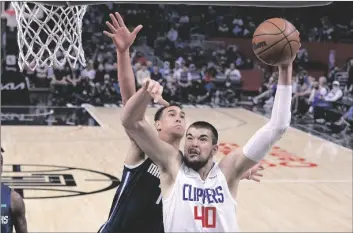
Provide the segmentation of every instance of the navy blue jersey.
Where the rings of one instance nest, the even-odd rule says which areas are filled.
[[[162,199],[160,187],[159,172],[158,168],[148,157],[142,164],[134,168],[124,167],[121,184],[119,186],[114,197],[110,212],[109,217],[105,224],[99,230],[100,233],[135,233],[139,232],[150,233],[164,233],[162,213]]]
[[[1,233],[12,233],[13,231],[13,223],[11,205],[11,189],[7,186],[1,183]]]

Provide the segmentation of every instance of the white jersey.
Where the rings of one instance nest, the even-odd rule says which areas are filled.
[[[175,183],[169,195],[165,200],[163,197],[163,220],[165,232],[239,232],[236,215],[236,203],[231,194],[228,188],[228,184],[224,175],[217,164],[214,165],[205,181],[202,180],[197,172],[186,166],[183,162],[176,178]]]

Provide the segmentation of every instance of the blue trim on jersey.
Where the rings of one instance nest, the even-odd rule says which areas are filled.
[[[129,181],[131,171],[127,171],[126,175],[126,179],[125,177],[124,182],[119,195],[118,199],[117,199],[114,207],[111,213],[111,214],[108,219],[102,227],[99,232],[102,232],[107,224],[109,223],[112,217],[113,217],[116,210],[118,206],[119,201],[121,196],[124,191],[125,188]]]

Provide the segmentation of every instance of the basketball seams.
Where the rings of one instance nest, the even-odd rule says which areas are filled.
[[[279,18],[285,22],[284,29],[283,31],[274,23],[270,21],[266,20],[265,22],[267,22],[273,25],[277,28],[278,28],[281,33],[283,33],[286,29],[286,20],[281,18]]]
[[[267,35],[279,35],[283,33],[278,27],[277,28],[279,29],[279,33],[263,33],[254,35],[253,38],[260,36]],[[262,24],[266,23],[270,23],[273,24],[271,22],[267,21],[266,21]],[[260,26],[262,26],[261,24]]]
[[[293,55],[293,53],[292,48],[289,41],[287,37],[291,35],[296,31],[297,31],[296,27],[295,30],[289,34],[287,35],[284,34],[285,31],[287,27],[287,23],[289,22],[285,21],[287,20],[281,19],[284,20],[285,24],[284,30],[282,32],[284,36],[287,41],[287,45],[288,43],[290,48],[291,54],[292,57]],[[281,32],[281,29],[275,24],[269,21],[265,21],[268,22],[269,22],[279,29]],[[283,53],[283,50],[282,51]]]
[[[285,39],[287,39],[287,42],[288,44],[288,40],[286,36],[282,33],[284,36],[282,39],[273,44],[269,47],[258,53],[256,54],[258,55],[262,54],[264,52],[276,45]],[[294,31],[289,34],[288,35],[288,36],[292,35],[296,30],[297,32],[297,29],[294,30]]]
[[[282,54],[286,46],[290,44],[290,43],[287,42],[283,47],[280,53],[279,52],[279,56],[277,56],[277,60],[276,58],[275,62],[271,63],[271,65],[272,65],[276,64],[281,57]],[[292,55],[292,50],[291,53]]]

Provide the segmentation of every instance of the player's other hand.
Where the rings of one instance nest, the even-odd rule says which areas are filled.
[[[107,36],[112,39],[116,47],[117,51],[121,53],[126,51],[133,43],[138,33],[142,28],[144,26],[140,25],[138,26],[131,32],[129,31],[124,22],[121,16],[118,12],[115,12],[115,16],[114,14],[110,14],[111,22],[106,21],[106,25],[109,27],[110,31],[111,32],[105,31],[102,32]]]
[[[244,178],[258,182],[260,182],[260,177],[263,177],[263,174],[260,172],[265,169],[264,168],[260,163],[257,164],[250,169],[248,173],[246,173]]]
[[[169,106],[169,103],[165,100],[164,100],[162,96],[163,90],[163,86],[161,86],[159,82],[156,81],[149,78],[145,78],[147,79],[144,79],[142,86],[149,94],[153,99],[155,103],[158,103],[164,106]]]

